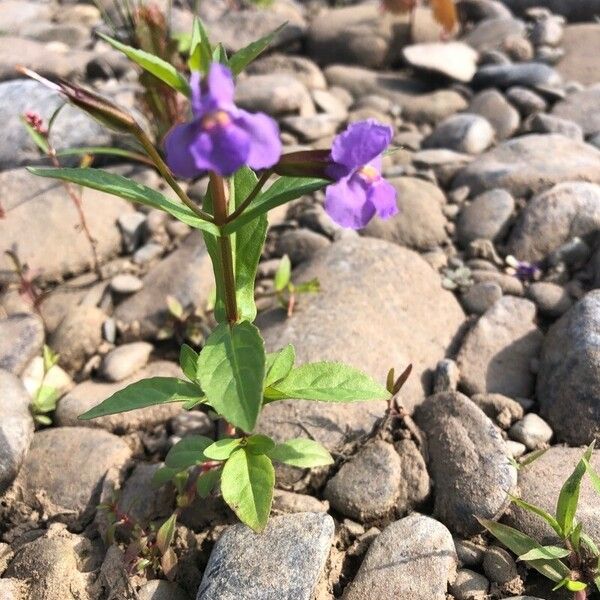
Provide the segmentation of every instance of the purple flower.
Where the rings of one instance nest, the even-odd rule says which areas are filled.
[[[234,81],[229,67],[213,62],[205,79],[201,83],[199,73],[193,73],[190,80],[192,95],[191,105],[194,118],[191,122],[175,126],[167,135],[164,142],[166,151],[167,163],[175,175],[187,178],[194,177],[206,171],[213,171],[223,176],[229,176],[245,165],[255,169],[269,168],[278,161],[281,153],[281,145],[278,126],[274,120],[262,113],[252,114],[237,107],[234,103]]]
[[[390,144],[393,133],[391,127],[371,119],[352,124],[334,139],[331,152],[332,165],[328,169],[328,175],[337,181],[326,189],[325,210],[335,222],[344,227],[358,229],[365,227],[375,215],[385,219],[397,214],[396,189],[381,176],[382,153]]]

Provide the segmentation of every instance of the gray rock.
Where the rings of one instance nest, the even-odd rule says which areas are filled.
[[[493,141],[495,133],[493,128],[487,119],[475,114],[463,113],[446,118],[438,124],[430,136],[423,141],[423,148],[444,148],[469,154],[479,154],[488,148]]]
[[[478,88],[496,87],[504,89],[514,86],[523,86],[527,87],[546,86],[557,86],[561,84],[561,78],[557,71],[544,63],[528,62],[526,63],[514,63],[503,65],[486,65],[479,68],[472,81],[473,87]]]
[[[383,383],[390,366],[395,365],[400,369],[412,362],[414,371],[403,389],[402,403],[409,411],[427,394],[431,384],[429,373],[441,359],[464,318],[462,311],[452,294],[440,288],[438,274],[416,253],[383,241],[366,238],[355,238],[338,241],[320,252],[294,276],[299,283],[317,277],[322,291],[302,304],[291,318],[286,318],[284,311],[277,309],[260,315],[257,324],[261,327],[269,352],[289,343],[297,344],[297,363],[319,360],[338,360],[356,366]],[[284,401],[269,404],[263,412],[260,426],[263,431],[280,439],[290,439],[302,433],[298,420],[322,443],[332,448],[345,440],[347,436],[357,436],[369,432],[376,419],[383,414],[385,403],[377,402],[340,405],[328,403]]]
[[[553,13],[564,16],[569,21],[589,21],[600,12],[600,5],[597,0],[546,0],[542,3],[538,0],[505,0],[506,6],[516,14],[525,14],[530,8],[542,6],[548,9]]]
[[[539,261],[575,237],[590,241],[600,228],[600,185],[581,182],[560,183],[530,200],[520,215],[511,233],[508,243],[508,251],[519,259],[531,262]]]
[[[310,116],[295,116],[283,117],[280,122],[283,129],[287,130],[294,134],[303,142],[311,142],[334,135],[342,120],[338,117],[326,113],[324,114],[318,114]]]
[[[474,567],[482,564],[484,555],[486,549],[485,547],[470,540],[466,540],[458,538],[454,538],[455,547],[457,552],[459,563],[462,567]]]
[[[383,517],[393,515],[400,495],[400,484],[402,475],[400,458],[391,444],[379,440],[362,447],[358,453],[349,459],[326,485],[324,495],[334,509],[343,515],[362,522],[368,522]]]
[[[437,363],[434,378],[433,392],[456,391],[460,375],[458,368],[455,361],[451,359],[442,359]]]
[[[570,24],[565,27],[562,46],[565,51],[565,55],[557,66],[557,69],[565,81],[577,81],[584,85],[592,85],[600,82],[600,77],[590,57],[597,56],[600,51],[600,24],[593,22],[586,23]]]
[[[0,581],[0,597],[4,600],[22,600],[27,597],[28,590],[25,582],[15,578],[3,577]]]
[[[122,295],[128,295],[140,291],[143,286],[142,280],[137,276],[129,274],[119,274],[112,278],[110,284],[110,288],[114,293]]]
[[[512,397],[532,397],[536,379],[529,369],[531,360],[537,358],[544,336],[534,323],[535,315],[535,305],[528,300],[505,296],[499,300],[481,317],[477,323],[466,335],[456,360],[461,373],[461,385],[469,393],[496,392]]]
[[[531,451],[544,446],[549,443],[553,435],[552,428],[540,417],[534,413],[528,413],[524,418],[513,425],[509,431],[509,435],[512,439],[522,443]]]
[[[329,510],[329,503],[326,501],[321,501],[313,496],[306,494],[300,494],[283,490],[274,490],[272,507],[273,511],[279,511],[285,513],[300,513],[309,512],[320,513],[318,512],[327,513]]]
[[[450,41],[452,42],[436,42],[410,45],[403,48],[402,55],[405,61],[414,68],[443,75],[451,79],[463,82],[470,82],[477,69],[478,53],[470,46],[462,42]]]
[[[384,239],[397,244],[420,250],[424,250],[436,247],[442,244],[448,238],[445,230],[446,220],[442,211],[445,201],[444,193],[436,186],[431,183],[421,179],[409,177],[388,179],[396,189],[399,213],[393,217],[385,220],[376,217],[366,226],[362,232],[366,236]]]
[[[511,17],[512,13],[501,2],[494,0],[462,0],[459,6],[459,13],[464,20],[477,22],[488,19],[503,17]]]
[[[517,570],[517,566],[511,555],[504,549],[497,546],[492,546],[486,550],[483,563],[484,572],[491,581],[500,585],[505,585],[513,581],[519,577]]]
[[[414,441],[410,439],[405,439],[393,444],[400,458],[402,476],[400,486],[400,493],[397,505],[397,514],[402,515],[409,513],[423,504],[429,497],[431,490],[431,483],[425,460],[421,451]]]
[[[469,569],[458,569],[454,582],[450,585],[450,591],[456,600],[484,600],[488,597],[489,583],[488,579],[484,576]]]
[[[312,97],[317,107],[326,114],[337,119],[338,123],[345,120],[348,115],[348,109],[344,102],[332,93],[326,90],[317,89],[317,90],[312,91]]]
[[[146,217],[142,212],[134,211],[123,215],[120,215],[117,221],[122,235],[124,248],[126,252],[131,253],[141,244],[144,233],[144,226],[146,221]]]
[[[267,74],[284,73],[293,77],[304,84],[311,91],[324,90],[328,87],[324,76],[320,68],[312,61],[306,57],[277,53],[270,53],[249,64],[245,72],[252,75],[259,74],[263,75]]]
[[[0,29],[3,33],[10,32],[15,34],[20,33],[22,29],[28,25],[37,21],[51,21],[54,11],[52,5],[41,5],[36,2],[32,2],[20,0],[5,0],[0,6]]]
[[[132,258],[133,262],[138,265],[144,266],[150,264],[158,258],[164,253],[164,249],[162,245],[154,242],[148,242],[136,250]]]
[[[519,86],[510,87],[506,92],[506,97],[517,109],[523,118],[539,112],[545,112],[547,108],[547,104],[543,97],[531,90],[527,88]]]
[[[71,523],[86,523],[95,512],[100,496],[100,488],[109,470],[121,468],[131,456],[131,451],[125,442],[108,432],[80,427],[57,427],[35,433],[32,444],[14,485],[19,495],[28,506],[40,507],[48,518],[58,517],[63,521]]]
[[[187,435],[205,435],[212,437],[214,426],[213,422],[209,416],[205,413],[197,410],[187,411],[183,410],[172,418],[170,424],[174,436],[181,438]]]
[[[463,41],[479,51],[494,50],[502,48],[506,39],[510,36],[522,36],[525,32],[525,25],[523,21],[516,19],[510,15],[506,16],[499,16],[485,19],[480,22],[463,37]]]
[[[494,128],[496,135],[496,139],[503,140],[511,137],[517,130],[520,124],[520,117],[517,111],[498,90],[493,89],[489,89],[476,94],[472,99],[468,108],[469,113],[477,114],[488,120]]]
[[[517,296],[522,296],[524,292],[524,287],[521,281],[516,276],[488,269],[473,269],[471,272],[471,277],[475,283],[488,283],[493,282],[498,284],[502,290],[503,294]]]
[[[0,369],[19,375],[33,358],[41,354],[44,338],[44,326],[40,318],[33,314],[16,313],[0,321]]]
[[[155,579],[148,582],[137,591],[139,600],[190,600],[190,596],[178,585],[176,583],[164,580]]]
[[[519,481],[520,497],[527,501],[555,515],[556,504],[562,486],[583,456],[584,448],[572,448],[555,446],[550,448],[541,456],[519,471]],[[597,500],[597,494],[594,490],[588,477],[584,477],[581,488],[576,519],[583,524],[583,529],[597,544],[600,540],[600,506]],[[531,536],[542,544],[555,544],[557,540],[556,534],[542,519],[512,504],[505,518],[506,522]],[[600,451],[594,451],[591,461],[592,466],[597,472],[600,468]]]
[[[384,598],[410,598],[414,600],[446,600],[447,582],[454,579],[457,561],[456,553],[450,532],[440,523],[429,517],[415,514],[393,523],[384,529],[371,545],[354,580],[347,587],[344,594],[344,600],[374,600]]]
[[[6,490],[17,475],[25,457],[33,437],[34,425],[29,410],[30,398],[25,388],[19,379],[14,374],[0,369],[0,413],[3,417],[0,421],[0,494]]]
[[[586,137],[600,132],[600,119],[597,108],[600,101],[600,85],[595,85],[587,89],[579,91],[569,95],[563,100],[557,103],[553,109],[553,115],[561,118],[566,119],[579,125]]]
[[[104,356],[101,367],[101,375],[107,380],[113,382],[118,382],[132,375],[147,364],[150,355],[153,349],[153,345],[146,342],[134,342],[117,347]]]
[[[472,203],[462,208],[457,223],[457,238],[462,248],[467,248],[469,243],[477,239],[488,239],[494,242],[500,242],[508,231],[512,215],[515,209],[515,202],[513,197],[503,189],[493,189],[476,197]]]
[[[324,236],[308,229],[298,229],[285,232],[277,239],[276,248],[276,254],[280,256],[288,255],[293,266],[297,265],[312,258],[318,251],[330,245],[330,241]]]
[[[77,418],[83,413],[102,402],[116,392],[139,380],[152,377],[181,377],[181,370],[177,364],[165,361],[157,361],[150,364],[130,377],[117,383],[101,383],[91,380],[85,381],[77,385],[65,396],[60,400],[56,413],[57,423],[63,426],[70,426],[79,425],[83,428],[99,428],[118,433],[141,430],[164,422],[179,412],[181,408],[178,403],[168,403],[101,417],[91,420],[81,421]]]
[[[51,23],[37,22],[25,26],[22,30],[22,36],[41,42],[57,42],[64,44],[72,49],[82,49],[91,42],[90,29],[82,26],[83,25],[63,23]]]
[[[542,416],[552,427],[558,439],[573,445],[587,444],[600,436],[600,397],[598,393],[600,386],[600,355],[596,341],[598,328],[600,324],[600,291],[594,289],[578,302],[549,329],[543,344],[537,383],[537,394]]]
[[[434,515],[455,533],[466,536],[480,532],[482,528],[475,516],[490,519],[497,519],[503,514],[509,503],[508,493],[515,487],[517,479],[516,469],[507,461],[507,449],[498,429],[480,409],[464,395],[456,392],[437,394],[428,398],[416,411],[414,419],[427,436],[430,472],[435,483]]]
[[[474,394],[471,399],[486,415],[495,422],[503,429],[507,429],[516,421],[523,418],[523,407],[517,402],[508,397],[501,394],[490,393],[488,394]]]
[[[96,352],[102,341],[102,325],[106,317],[105,313],[95,306],[80,305],[66,315],[50,339],[50,347],[59,354],[61,366],[70,371],[79,371],[90,357]]]
[[[295,600],[312,600],[316,587],[325,567],[334,533],[334,521],[330,516],[322,513],[299,513],[271,518],[264,532],[258,535],[240,523],[228,528],[218,541],[211,554],[196,600],[277,600],[291,597]]]
[[[445,186],[449,184],[458,172],[466,165],[473,161],[474,157],[468,154],[460,153],[445,149],[434,149],[430,150],[423,150],[416,152],[412,155],[412,161],[415,168],[433,172],[437,180],[440,184]]]
[[[472,314],[481,315],[485,313],[495,302],[501,298],[503,294],[502,289],[498,283],[494,281],[484,282],[473,284],[461,297],[461,302],[467,313]]]
[[[453,189],[468,185],[472,194],[478,194],[496,187],[503,188],[515,196],[522,196],[539,192],[563,181],[586,181],[600,183],[600,151],[590,145],[555,134],[547,135],[531,134],[507,141],[478,157],[459,172],[452,184]],[[552,152],[547,151],[552,147]]]
[[[126,339],[150,339],[155,337],[167,321],[169,314],[166,302],[166,296],[171,295],[177,298],[184,308],[192,306],[203,306],[214,284],[212,267],[200,233],[197,231],[190,234],[178,249],[151,269],[143,279],[144,288],[121,303],[116,309],[114,315]]]
[[[549,282],[534,282],[527,287],[526,296],[536,304],[539,313],[545,316],[553,318],[562,316],[573,305],[573,301],[567,291],[561,286],[557,284]]]
[[[531,133],[550,134],[559,134],[577,141],[583,141],[583,132],[580,126],[574,121],[542,113],[538,113],[529,118],[525,125]]]

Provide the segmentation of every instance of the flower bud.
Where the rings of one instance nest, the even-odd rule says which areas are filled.
[[[327,173],[328,168],[332,165],[331,152],[328,148],[327,150],[310,150],[294,152],[282,155],[278,163],[272,168],[275,173],[281,176],[304,177],[318,177],[326,179],[331,179]]]

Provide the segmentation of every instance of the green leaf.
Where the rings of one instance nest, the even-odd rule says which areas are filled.
[[[53,423],[52,422],[51,418],[45,415],[41,414],[35,414],[34,416],[34,420],[38,423],[44,425],[50,425]]]
[[[531,464],[538,459],[547,452],[548,448],[543,448],[530,453],[524,458],[519,461],[520,467],[522,468]]]
[[[246,443],[246,448],[247,452],[254,454],[268,454],[275,446],[275,442],[269,437],[265,435],[260,434],[256,434],[247,438]]]
[[[171,482],[174,477],[182,470],[180,469],[163,466],[157,470],[154,474],[152,478],[152,485],[155,487],[159,487],[167,483]]]
[[[212,57],[212,49],[207,32],[201,19],[195,16],[190,44],[188,65],[191,71],[197,71],[203,73],[208,72]]]
[[[276,445],[273,449],[268,452],[269,457],[275,461],[296,467],[304,468],[308,468],[331,465],[334,461],[330,454],[322,445],[315,441],[307,438],[296,438]]]
[[[233,221],[227,224],[223,229],[224,233],[233,233],[251,221],[265,214],[270,210],[304,195],[309,195],[331,183],[329,180],[318,178],[296,177],[279,177],[269,188],[258,195],[246,210],[237,218]]]
[[[196,487],[197,493],[200,498],[207,498],[219,481],[222,473],[222,468],[215,468],[204,472],[197,478]]]
[[[190,89],[186,78],[181,74],[177,70],[174,66],[160,58],[143,50],[137,49],[122,43],[104,34],[97,32],[100,37],[116,49],[123,53],[131,60],[169,86],[187,96],[190,96]]]
[[[216,441],[206,448],[204,452],[205,456],[210,459],[220,461],[227,460],[233,452],[235,450],[240,447],[243,438],[224,438]]]
[[[150,160],[144,155],[140,153],[116,147],[102,146],[85,146],[83,147],[69,148],[58,150],[56,151],[57,157],[87,155],[105,155],[131,159],[148,164],[152,164]]]
[[[522,555],[518,557],[519,560],[526,561],[541,559],[548,559],[563,558],[567,557],[571,554],[570,550],[556,546],[544,546],[540,548],[534,548]]]
[[[595,577],[594,580],[595,585],[598,591],[600,591],[600,575],[599,575]]]
[[[347,402],[389,399],[390,395],[386,388],[375,381],[371,377],[359,370],[341,363],[327,362],[308,363],[292,369],[286,377],[265,390],[265,396],[268,400],[291,399],[299,399],[334,402]]]
[[[185,437],[175,444],[169,451],[165,459],[166,466],[172,469],[182,470],[206,461],[208,457],[204,453],[206,449],[212,445],[213,440],[205,436],[199,435],[194,435]]]
[[[593,448],[592,444],[586,451],[582,460],[580,460],[572,473],[562,486],[557,503],[556,516],[558,522],[566,537],[571,533],[579,499],[581,483],[582,479],[586,472],[586,468],[584,459],[589,461]]]
[[[568,580],[566,584],[567,589],[570,591],[574,592],[584,590],[587,588],[587,584],[583,582],[579,581]]]
[[[184,343],[181,347],[179,358],[180,365],[184,373],[192,382],[196,382],[197,378],[197,364],[199,356],[197,352],[193,350],[190,346]]]
[[[43,358],[44,372],[47,373],[54,366],[58,363],[59,359],[59,355],[52,350],[48,345],[44,344],[43,349]]]
[[[595,556],[600,556],[600,550],[596,544],[585,532],[581,532],[580,534],[580,538],[583,543],[585,543]]]
[[[584,456],[583,461],[588,475],[593,486],[596,491],[600,494],[600,476],[593,468],[587,459]]]
[[[257,532],[262,531],[267,523],[272,501],[275,478],[274,469],[270,459],[264,455],[258,455],[247,452],[245,448],[241,449],[233,453],[224,465],[221,480],[221,491],[224,499],[241,521]]]
[[[580,551],[581,534],[583,527],[583,523],[577,523],[572,532],[570,538],[572,546],[577,553],[581,552]]]
[[[543,509],[527,502],[519,498],[513,496],[509,494],[511,500],[514,504],[527,511],[535,514],[545,520],[548,524],[557,534],[560,538],[564,538],[563,532],[557,520],[549,513]]]
[[[157,546],[161,554],[165,554],[169,548],[174,538],[176,521],[176,514],[172,514],[162,525],[157,532],[156,541]]]
[[[539,543],[529,536],[509,526],[489,520],[478,518],[478,521],[503,544],[518,556],[522,555],[533,549],[543,548]],[[570,571],[568,567],[558,559],[545,560],[528,560],[527,563],[552,581],[559,582],[564,578],[570,576]]]
[[[277,269],[274,280],[274,287],[277,292],[283,291],[288,285],[290,281],[291,277],[291,262],[289,257],[287,254],[282,257]]]
[[[138,203],[167,212],[179,220],[193,227],[218,236],[220,231],[215,225],[196,216],[188,207],[177,201],[171,200],[155,190],[116,174],[101,169],[89,168],[39,168],[29,167],[28,170],[35,175],[63,180],[111,194]]]
[[[265,368],[265,356],[264,343],[257,328],[247,321],[232,325],[220,324],[207,340],[198,360],[198,374],[209,402],[216,412],[232,424],[247,432],[253,431],[262,403]]]
[[[22,123],[26,131],[31,139],[44,154],[50,154],[50,148],[47,140],[45,136],[41,134],[28,123],[25,118],[21,118]]]
[[[266,367],[265,388],[270,386],[285,378],[290,373],[295,361],[295,349],[291,344],[285,345],[285,347],[278,351],[273,353],[268,353],[266,357]]]
[[[219,63],[224,65],[228,65],[229,63],[226,50],[222,43],[218,43],[215,47],[213,51],[212,58],[213,62]]]
[[[50,412],[56,409],[57,401],[59,397],[59,393],[56,388],[46,385],[42,385],[37,391],[34,403],[35,412],[44,413]]]
[[[107,415],[125,412],[154,405],[175,402],[182,402],[202,396],[202,392],[197,385],[180,379],[168,377],[154,377],[135,382],[116,392],[98,405],[78,417],[82,420],[87,420]]]
[[[268,47],[274,39],[283,29],[288,23],[283,23],[279,27],[233,54],[229,60],[229,65],[234,75],[236,75],[240,73]]]

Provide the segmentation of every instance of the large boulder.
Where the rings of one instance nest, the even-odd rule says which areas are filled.
[[[600,439],[600,350],[597,337],[600,326],[600,290],[593,290],[578,302],[553,325],[548,332],[544,341],[540,358],[540,365],[537,382],[537,396],[542,415],[552,427],[558,439],[573,445],[588,444],[594,439]]]
[[[288,319],[280,308],[265,313],[258,319],[268,350],[274,350],[288,343],[296,345],[298,363],[322,360],[335,360],[345,362],[363,370],[383,383],[390,367],[402,369],[412,362],[413,371],[403,390],[401,401],[409,411],[427,396],[431,387],[431,373],[448,348],[464,320],[463,312],[454,296],[441,288],[438,275],[418,254],[390,243],[369,238],[349,238],[335,243],[320,252],[294,275],[294,281],[304,281],[317,277],[321,285],[321,293],[301,299],[294,315]],[[321,442],[331,448],[344,441],[347,435],[355,436],[369,431],[386,406],[381,402],[344,404],[311,402],[285,401],[268,404],[262,416],[261,427],[263,431],[280,439],[297,437],[307,429]]]
[[[556,68],[566,81],[574,80],[586,85],[590,85],[600,82],[600,74],[594,61],[589,58],[600,55],[600,23],[583,23],[570,25],[564,28],[564,34],[562,45],[565,51],[565,55]]]
[[[10,316],[5,319],[0,319],[0,368],[19,375],[33,358],[41,354],[44,341],[44,325],[41,319],[34,314],[18,313]]]

